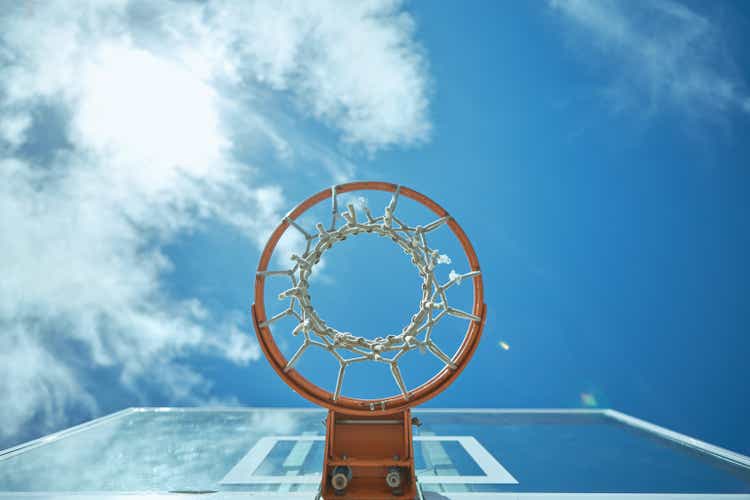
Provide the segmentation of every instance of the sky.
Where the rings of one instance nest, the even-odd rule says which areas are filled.
[[[2,448],[129,406],[310,406],[280,380],[261,354],[249,316],[255,269],[266,238],[288,210],[313,193],[350,180],[382,180],[411,187],[437,200],[465,228],[480,258],[487,308],[486,327],[475,357],[450,388],[426,405],[433,407],[610,407],[736,451],[750,455],[748,370],[750,311],[747,256],[750,246],[747,200],[750,150],[750,9],[742,2],[611,1],[485,2],[148,2],[115,0],[88,3],[28,2],[14,4],[0,12],[0,434]],[[364,235],[330,250],[310,286],[319,312],[342,329],[372,338],[406,323],[417,302],[419,283],[407,259],[385,241]],[[344,391],[395,391],[391,378],[375,369],[355,375]],[[313,354],[298,367],[330,385],[331,359]],[[448,237],[438,240],[451,261],[441,272],[469,270]],[[415,355],[407,382],[435,367],[433,357]],[[446,323],[445,342],[459,340],[466,323]],[[371,194],[353,201],[381,212],[385,200]],[[280,331],[275,338],[289,350],[292,334]],[[471,290],[456,286],[460,303]]]

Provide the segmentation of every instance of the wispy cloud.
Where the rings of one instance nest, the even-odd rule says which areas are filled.
[[[700,118],[710,118],[718,113],[732,110],[750,112],[750,100],[746,86],[726,48],[720,28],[709,19],[681,4],[667,0],[655,0],[640,2],[609,0],[550,0],[553,10],[561,15],[572,29],[575,39],[584,42],[575,46],[587,53],[605,57],[608,65],[612,64],[619,70],[607,72],[611,76],[604,93],[617,110],[635,110],[652,112],[666,107]]]
[[[300,158],[313,163],[337,181],[352,175],[351,161],[333,144],[321,143],[297,124],[301,120],[324,125],[348,147],[372,153],[391,146],[419,144],[429,138],[426,62],[415,39],[413,22],[396,2],[343,3],[263,2],[150,3],[121,1],[89,3],[48,2],[12,5],[0,15],[0,296],[0,392],[4,404],[0,417],[0,437],[14,436],[32,419],[53,428],[62,424],[71,409],[90,414],[98,412],[96,394],[113,388],[143,398],[155,391],[172,401],[198,402],[211,399],[211,381],[180,360],[193,353],[217,356],[242,365],[258,358],[260,352],[248,332],[240,330],[236,316],[218,317],[195,298],[178,299],[166,292],[164,272],[177,272],[162,249],[177,236],[215,219],[230,224],[260,245],[286,205],[278,180]],[[117,375],[106,383],[99,376],[103,370]],[[60,120],[46,120],[52,109]]]

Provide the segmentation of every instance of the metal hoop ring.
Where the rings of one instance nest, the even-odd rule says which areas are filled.
[[[405,187],[383,182],[352,182],[324,190],[308,198],[289,213],[271,235],[261,255],[255,282],[255,303],[252,308],[255,330],[263,352],[279,376],[298,393],[307,399],[322,406],[352,414],[391,413],[418,405],[437,395],[450,385],[467,364],[477,347],[484,324],[486,306],[483,302],[483,286],[477,257],[469,240],[457,222],[438,204],[420,193]],[[395,208],[395,201],[399,194],[424,205],[439,217],[438,221],[447,225],[459,241],[467,257],[471,271],[464,276],[472,278],[474,296],[472,313],[461,313],[461,317],[472,318],[462,343],[449,363],[429,380],[411,391],[405,391],[401,383],[402,394],[382,399],[359,399],[339,396],[340,385],[338,381],[335,393],[324,390],[308,380],[293,367],[280,351],[268,326],[279,316],[268,319],[265,310],[265,278],[274,274],[289,274],[291,271],[268,271],[268,265],[279,240],[289,227],[294,227],[306,234],[294,221],[305,212],[325,199],[332,198],[332,218],[331,231],[336,230],[337,208],[337,194],[362,190],[373,190],[393,193],[394,197],[384,216],[389,224]],[[318,229],[322,239],[329,233],[319,224]]]

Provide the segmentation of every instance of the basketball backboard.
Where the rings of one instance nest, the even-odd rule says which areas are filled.
[[[612,410],[509,410],[475,409],[431,410],[424,409],[413,412],[423,424],[414,430],[414,446],[417,476],[425,499],[553,498],[557,497],[618,498],[645,497],[678,498],[715,498],[717,494],[733,498],[750,498],[750,458],[711,445]],[[241,408],[217,409],[133,408],[0,452],[0,496],[114,498],[135,493],[183,498],[296,497],[314,498],[318,487],[323,456],[325,411],[314,409],[263,409]]]

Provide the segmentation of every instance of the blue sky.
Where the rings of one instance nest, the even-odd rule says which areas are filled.
[[[0,416],[0,444],[8,445],[131,405],[228,405],[296,406],[307,404],[284,385],[261,356],[248,317],[254,270],[266,236],[286,211],[307,196],[334,183],[357,179],[385,180],[412,187],[433,197],[453,214],[471,237],[482,265],[488,314],[484,338],[471,364],[452,387],[428,405],[438,407],[611,407],[746,454],[750,453],[748,374],[750,309],[745,258],[750,246],[747,207],[750,104],[748,40],[750,13],[744,3],[555,1],[517,4],[440,2],[293,5],[209,2],[197,4],[101,3],[74,9],[52,3],[21,5],[0,15],[0,233],[3,268],[0,290],[0,393],[6,407]],[[377,317],[389,328],[413,312],[414,281],[407,262],[380,241],[360,241],[331,255],[313,288],[320,310],[354,332],[377,336]],[[313,355],[304,368],[323,373],[331,364]]]

